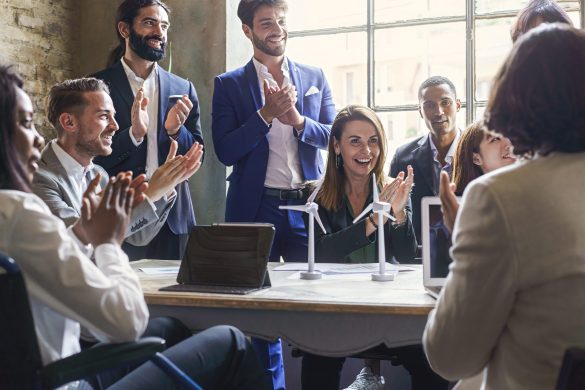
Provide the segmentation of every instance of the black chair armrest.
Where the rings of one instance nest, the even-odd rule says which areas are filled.
[[[89,377],[115,367],[124,367],[133,364],[139,364],[150,359],[155,353],[163,351],[165,347],[165,340],[155,337],[147,337],[134,342],[114,344],[105,344],[99,345],[63,359],[51,363],[43,368],[40,373],[41,380],[43,388],[56,388],[66,383]]]

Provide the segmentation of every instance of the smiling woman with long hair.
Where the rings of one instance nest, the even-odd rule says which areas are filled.
[[[354,224],[353,220],[373,201],[372,185],[374,173],[380,201],[390,203],[395,222],[384,218],[384,236],[387,262],[413,263],[417,247],[417,243],[411,216],[410,197],[414,174],[411,166],[406,174],[402,172],[394,179],[388,178],[384,171],[387,146],[384,128],[374,111],[367,107],[351,104],[340,111],[333,122],[328,147],[329,156],[324,177],[315,201],[320,206],[318,211],[327,233],[315,228],[315,257],[317,262],[373,263],[378,261],[377,252],[378,217],[370,212]],[[338,389],[341,371],[345,358],[329,358],[305,353],[302,365],[302,389]],[[446,389],[447,383],[431,371],[419,344],[392,350],[421,388]],[[383,388],[384,381],[380,374],[379,360],[366,360],[366,365],[349,388]]]

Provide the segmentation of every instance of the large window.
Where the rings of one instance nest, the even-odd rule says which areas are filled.
[[[483,114],[492,79],[511,47],[510,28],[518,11],[527,1],[508,0],[295,0],[289,3],[288,22],[290,34],[287,53],[294,60],[323,68],[331,86],[337,109],[352,103],[368,105],[380,115],[388,135],[390,158],[398,146],[428,131],[418,113],[417,87],[430,75],[443,75],[453,81],[463,105],[457,120],[461,129]],[[580,1],[562,1],[558,3],[568,11],[576,27],[582,25]]]

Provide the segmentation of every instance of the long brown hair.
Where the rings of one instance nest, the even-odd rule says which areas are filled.
[[[480,153],[480,145],[486,135],[484,128],[483,121],[476,121],[467,127],[462,134],[457,146],[453,162],[453,182],[456,188],[456,194],[461,195],[469,183],[484,174],[480,167],[474,163],[474,153]]]
[[[319,192],[317,196],[318,202],[326,209],[337,211],[340,208],[345,188],[346,177],[342,162],[336,165],[337,158],[334,147],[335,141],[339,142],[346,124],[351,121],[361,120],[371,123],[375,128],[379,138],[380,153],[377,162],[372,171],[376,176],[376,180],[379,187],[383,186],[386,180],[384,169],[387,145],[386,136],[384,129],[380,120],[373,110],[367,107],[359,105],[350,105],[339,111],[332,125],[331,133],[328,145],[328,157],[325,175]]]

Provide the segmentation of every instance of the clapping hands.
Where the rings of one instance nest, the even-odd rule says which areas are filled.
[[[82,242],[91,244],[95,247],[107,243],[118,245],[122,244],[130,218],[131,209],[134,202],[134,188],[132,188],[131,174],[121,173],[110,179],[107,186],[100,194],[96,193],[96,187],[99,182],[99,176],[91,182],[82,200],[81,216],[72,229]]]

